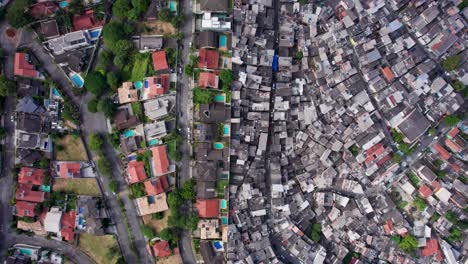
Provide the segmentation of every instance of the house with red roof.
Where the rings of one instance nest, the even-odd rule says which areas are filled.
[[[74,230],[75,228],[76,218],[76,214],[74,210],[71,211],[67,212],[66,212],[62,214],[61,223],[61,228],[60,232],[63,239],[67,241],[73,241],[75,234]]]
[[[172,251],[169,245],[169,242],[167,241],[162,240],[157,242],[152,246],[151,245],[151,249],[153,257],[168,257],[172,255]]]
[[[81,177],[81,173],[82,163],[78,161],[55,161],[52,167],[53,174],[54,175],[52,176],[66,179],[67,178],[79,178]]]
[[[446,160],[450,159],[451,155],[441,144],[437,143],[432,147],[436,152],[438,152],[441,158],[445,160]]]
[[[395,76],[393,72],[390,68],[390,67],[386,66],[388,67],[386,67],[381,70],[384,76],[384,77],[388,82],[392,82],[394,80]]]
[[[168,179],[166,175],[158,177],[156,180],[153,180],[145,181],[144,184],[147,195],[157,195],[161,193],[165,192],[169,190],[169,184]]]
[[[35,66],[31,63],[30,56],[29,54],[22,52],[16,52],[15,54],[14,69],[14,75],[19,76],[31,78],[38,78],[40,77],[40,73],[36,70],[35,71]]]
[[[425,184],[423,184],[419,189],[418,191],[421,196],[421,197],[426,198],[430,196],[431,194],[432,196],[432,190]]]
[[[161,145],[159,146],[155,146],[151,148],[152,156],[153,167],[155,171],[156,175],[161,175],[165,174],[169,172],[169,162],[167,154],[167,150],[165,145]]]
[[[24,201],[37,203],[41,203],[46,200],[46,196],[47,194],[45,192],[37,191],[32,190],[33,185],[31,184],[19,184],[19,185],[16,191],[16,195],[15,196],[17,201]]]
[[[35,4],[30,7],[29,12],[31,16],[37,19],[47,17],[52,15],[59,10],[59,7],[57,3],[52,1],[44,1]]]
[[[163,49],[162,51],[157,51],[152,53],[152,57],[153,65],[155,71],[159,71],[168,70],[169,68],[169,66],[167,60],[166,53]]]
[[[196,202],[196,208],[198,209],[198,213],[199,217],[204,218],[217,218],[219,215],[220,203],[218,199],[198,199]]]
[[[218,68],[219,60],[219,52],[215,50],[213,50],[202,48],[199,52],[199,61],[198,66],[199,68],[216,69]]]
[[[21,217],[34,217],[35,215],[35,214],[34,210],[37,204],[37,203],[30,202],[24,201],[17,201],[15,205],[15,215]]]
[[[101,27],[104,25],[104,21],[99,21],[95,20],[94,13],[92,9],[88,9],[90,10],[86,10],[84,14],[75,16],[73,18],[73,30],[75,31],[92,29],[94,28]]]
[[[426,246],[422,249],[421,253],[423,257],[431,256],[435,255],[439,249],[437,239],[427,239],[426,244]]]
[[[18,183],[23,184],[30,184],[38,186],[42,185],[43,179],[45,174],[45,170],[27,167],[22,167],[18,176]]]
[[[147,179],[147,175],[144,166],[144,162],[142,161],[130,161],[128,165],[127,170],[128,182],[131,183],[136,183],[144,180]]]
[[[144,83],[145,91],[148,89],[147,98],[143,98],[146,99],[151,99],[165,94],[169,91],[170,85],[170,78],[169,74],[162,74],[162,75],[151,77],[146,78]]]
[[[217,89],[219,86],[219,77],[217,74],[210,72],[201,72],[199,77],[198,86],[204,88],[213,88]]]

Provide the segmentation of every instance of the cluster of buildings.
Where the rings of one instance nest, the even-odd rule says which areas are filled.
[[[64,262],[64,260],[61,254],[42,247],[34,246],[26,244],[16,244],[8,251],[8,256],[5,261],[6,264],[25,264],[29,263],[48,264],[60,264]]]
[[[40,1],[30,6],[29,12],[32,17],[40,21],[35,28],[46,49],[53,57],[56,62],[66,74],[74,86],[81,89],[85,83],[80,73],[87,72],[91,58],[94,52],[94,48],[101,34],[104,23],[104,14],[99,12],[95,13],[92,9],[85,9],[82,13],[70,15],[69,5],[69,1],[54,2],[56,1]]]
[[[465,243],[456,238],[456,230],[466,218],[464,210],[466,202],[464,153],[466,149],[465,123],[459,123],[452,129],[443,119],[463,108],[463,97],[450,85],[456,80],[439,65],[447,57],[458,53],[465,62],[464,41],[465,17],[452,1],[422,1],[410,4],[406,1],[330,1],[323,2],[259,1],[250,4],[234,0],[233,23],[233,68],[238,78],[232,85],[232,117],[230,209],[232,213],[228,236],[227,261],[263,262],[340,263],[346,259],[363,259],[396,263],[414,263],[415,258],[403,250],[395,238],[416,237],[418,244],[413,253],[418,259],[432,263],[466,261]],[[456,75],[464,76],[460,69]]]

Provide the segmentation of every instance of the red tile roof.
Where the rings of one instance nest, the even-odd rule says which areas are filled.
[[[215,73],[209,72],[201,72],[199,77],[199,81],[198,84],[200,87],[207,88],[218,88],[219,84],[219,78]]]
[[[463,150],[460,146],[450,139],[448,138],[446,138],[445,141],[446,146],[451,150],[454,152],[458,153],[462,151]]]
[[[168,241],[157,241],[152,247],[154,256],[159,257],[167,257],[172,255],[172,252],[170,248],[169,243]]]
[[[157,175],[161,175],[169,172],[169,162],[167,154],[166,146],[164,145],[159,145],[161,146],[156,146],[151,148],[154,167]]]
[[[74,238],[74,231],[76,220],[76,214],[74,210],[62,214],[61,225],[62,226],[61,230],[61,234],[64,240],[68,241],[72,241]]]
[[[14,75],[27,77],[34,78],[38,77],[39,72],[35,70],[33,65],[27,60],[27,53],[17,52],[15,54],[14,71]]]
[[[150,77],[146,79],[148,82],[148,88],[149,90],[148,99],[158,96],[162,95],[168,92],[170,87],[170,78],[169,74],[161,74],[163,75],[152,77]]]
[[[134,183],[142,181],[148,178],[144,167],[144,162],[142,161],[130,161],[128,165],[127,172],[129,176],[129,183]]]
[[[90,29],[98,27],[103,26],[103,21],[96,21],[94,18],[93,10],[90,9],[85,12],[86,13],[81,15],[75,16],[73,18],[73,27],[74,31]]]
[[[218,68],[219,59],[219,55],[218,51],[214,50],[210,50],[202,48],[199,53],[199,62],[198,66],[201,68],[216,69]]]
[[[436,239],[428,239],[426,245],[422,250],[421,252],[422,256],[428,257],[426,256],[431,256],[437,253],[438,249],[438,243]]]
[[[197,200],[196,203],[196,207],[198,210],[199,217],[206,218],[215,218],[219,216],[219,200],[217,199],[207,199],[205,200]]]
[[[49,16],[55,13],[59,8],[59,7],[55,2],[49,1],[45,1],[43,2],[37,3],[31,6],[30,10],[29,11],[32,17],[37,18],[41,18]]]
[[[431,183],[432,188],[433,186],[434,192],[437,192],[441,187],[441,185],[437,182],[439,181],[435,180]]]
[[[386,224],[384,224],[384,230],[387,235],[391,234],[391,233],[393,230],[393,223],[391,219],[387,219]]]
[[[45,192],[35,191],[32,190],[32,184],[19,184],[19,185],[16,191],[16,200],[21,201],[26,201],[40,203],[44,201],[46,197],[46,193]]]
[[[380,166],[382,165],[388,161],[391,160],[391,156],[389,155],[388,155],[384,157],[376,163],[378,165],[376,166]]]
[[[392,80],[396,77],[395,76],[391,69],[388,66],[384,68],[383,67],[382,72],[386,80],[389,82],[394,81]]]
[[[419,191],[419,193],[423,198],[427,198],[428,197],[432,194],[432,190],[426,185],[425,184],[421,186],[418,191]]]
[[[436,143],[433,147],[433,149],[437,151],[442,159],[447,160],[451,157],[451,155],[443,146],[438,143]]]
[[[166,70],[169,69],[169,68],[166,56],[166,52],[164,51],[157,51],[152,53],[152,57],[154,69],[156,71]]]
[[[43,179],[45,172],[46,171],[42,169],[38,169],[27,167],[22,167],[19,174],[18,179],[18,183],[26,184],[30,184],[37,185],[37,186],[42,185]]]
[[[168,180],[166,175],[158,177],[156,180],[151,180],[144,182],[145,188],[147,195],[157,195],[168,190],[169,189],[169,185]]]
[[[28,202],[24,201],[17,201],[16,205],[16,215],[20,217],[34,217],[35,215],[34,210],[37,204],[35,203]]]
[[[81,177],[81,162],[57,162],[55,166],[56,166],[58,176],[61,178],[74,178]]]
[[[454,163],[452,163],[450,164],[452,168],[455,172],[459,173],[461,172],[461,168],[458,164]]]
[[[460,131],[458,127],[454,127],[456,128],[452,128],[448,133],[447,136],[450,138],[452,138],[456,136]]]

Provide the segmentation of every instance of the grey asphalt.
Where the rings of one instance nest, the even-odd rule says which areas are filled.
[[[189,137],[187,129],[192,126],[191,118],[193,114],[192,105],[192,93],[190,85],[191,80],[184,74],[179,74],[179,85],[177,88],[177,120],[178,126],[181,130],[184,139],[182,143],[179,147],[183,157],[179,163],[178,186],[190,179],[190,175],[191,147],[188,141]],[[192,31],[193,23],[192,19],[191,0],[184,0],[179,2],[185,17],[183,26],[180,29],[184,36],[183,40],[181,42],[181,58],[184,64],[185,63],[189,62],[190,46],[189,42],[192,42]],[[184,263],[189,264],[196,264],[196,259],[191,244],[191,237],[188,231],[182,231],[179,243],[179,251]]]

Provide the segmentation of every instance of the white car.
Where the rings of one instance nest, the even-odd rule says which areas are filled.
[[[189,47],[192,47],[192,42],[189,42]]]

